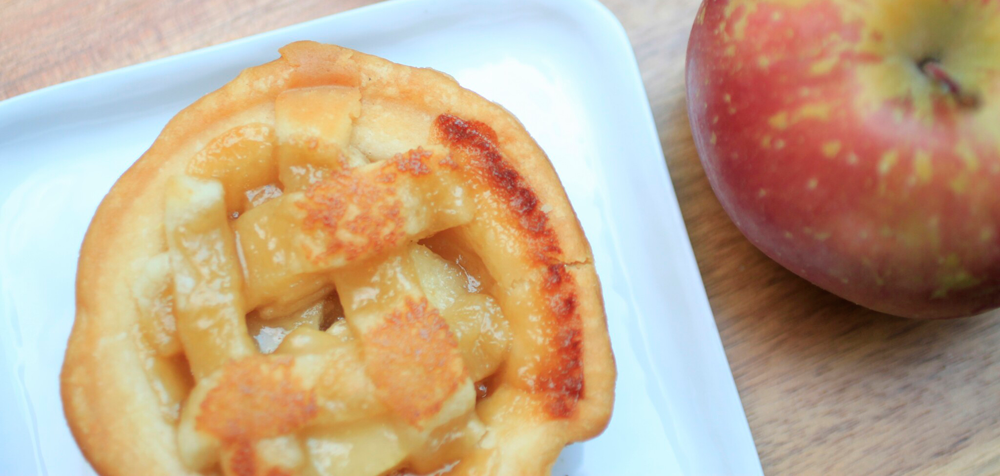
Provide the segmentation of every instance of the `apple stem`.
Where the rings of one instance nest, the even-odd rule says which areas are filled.
[[[959,84],[941,65],[937,60],[929,59],[920,63],[920,70],[931,79],[944,85],[948,91],[954,98],[956,102],[959,106],[969,108],[978,106],[979,101],[977,96],[963,91]]]

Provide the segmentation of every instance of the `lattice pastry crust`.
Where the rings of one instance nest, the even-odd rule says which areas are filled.
[[[179,113],[142,158],[114,186],[96,213],[82,248],[77,281],[77,316],[61,377],[64,405],[72,431],[91,464],[102,474],[365,475],[449,472],[456,474],[545,474],[565,444],[596,436],[608,422],[613,399],[615,372],[592,254],[549,160],[512,115],[436,71],[406,67],[336,46],[302,42],[283,47],[279,60],[253,68]]]

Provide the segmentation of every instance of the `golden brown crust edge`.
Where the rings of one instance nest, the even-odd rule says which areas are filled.
[[[282,90],[325,84],[339,84],[373,88],[392,87],[398,96],[426,108],[489,124],[495,131],[505,158],[529,183],[542,203],[550,204],[557,213],[550,214],[549,224],[561,244],[560,260],[575,278],[584,333],[583,365],[586,390],[570,419],[553,421],[552,432],[567,441],[579,441],[600,434],[609,420],[614,396],[615,369],[605,324],[600,287],[592,262],[591,251],[549,160],[516,119],[501,107],[461,87],[451,78],[434,70],[410,68],[339,47],[299,41],[282,49],[282,59],[246,70],[234,80],[183,110],[169,122],[151,148],[122,176],[102,202],[90,226],[81,251],[77,281],[77,313],[61,378],[63,403],[69,425],[85,456],[100,474],[187,474],[177,456],[174,428],[159,418],[156,401],[143,370],[138,344],[137,315],[128,287],[136,260],[162,250],[162,207],[156,197],[166,178],[183,170],[185,159],[240,117],[274,114],[267,107]],[[507,474],[548,469],[550,460],[541,468],[530,462],[506,468]],[[557,454],[565,442],[551,448]]]

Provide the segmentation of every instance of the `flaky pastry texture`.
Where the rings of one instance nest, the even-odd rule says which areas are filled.
[[[99,473],[109,475],[162,474],[303,475],[456,474],[511,475],[547,474],[564,445],[600,434],[610,418],[616,377],[599,284],[588,243],[549,160],[513,115],[435,70],[408,67],[337,46],[300,41],[284,47],[278,60],[243,71],[237,78],[176,114],[146,153],[119,179],[98,208],[82,246],[77,278],[77,313],[61,376],[62,400],[70,427],[85,456]]]

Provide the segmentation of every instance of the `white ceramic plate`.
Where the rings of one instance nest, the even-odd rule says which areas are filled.
[[[91,474],[67,428],[59,397],[58,376],[74,314],[74,283],[79,246],[96,207],[117,178],[151,144],[169,118],[191,102],[231,80],[243,68],[276,59],[278,46],[304,39],[338,44],[410,65],[431,67],[453,75],[461,84],[505,106],[520,118],[554,163],[594,250],[619,372],[616,403],[609,428],[597,439],[565,449],[553,473],[560,475],[761,474],[760,463],[724,353],[669,178],[635,59],[625,32],[614,16],[596,1],[564,0],[467,1],[402,0],[368,7],[249,38],[36,91],[0,102],[0,474]]]

